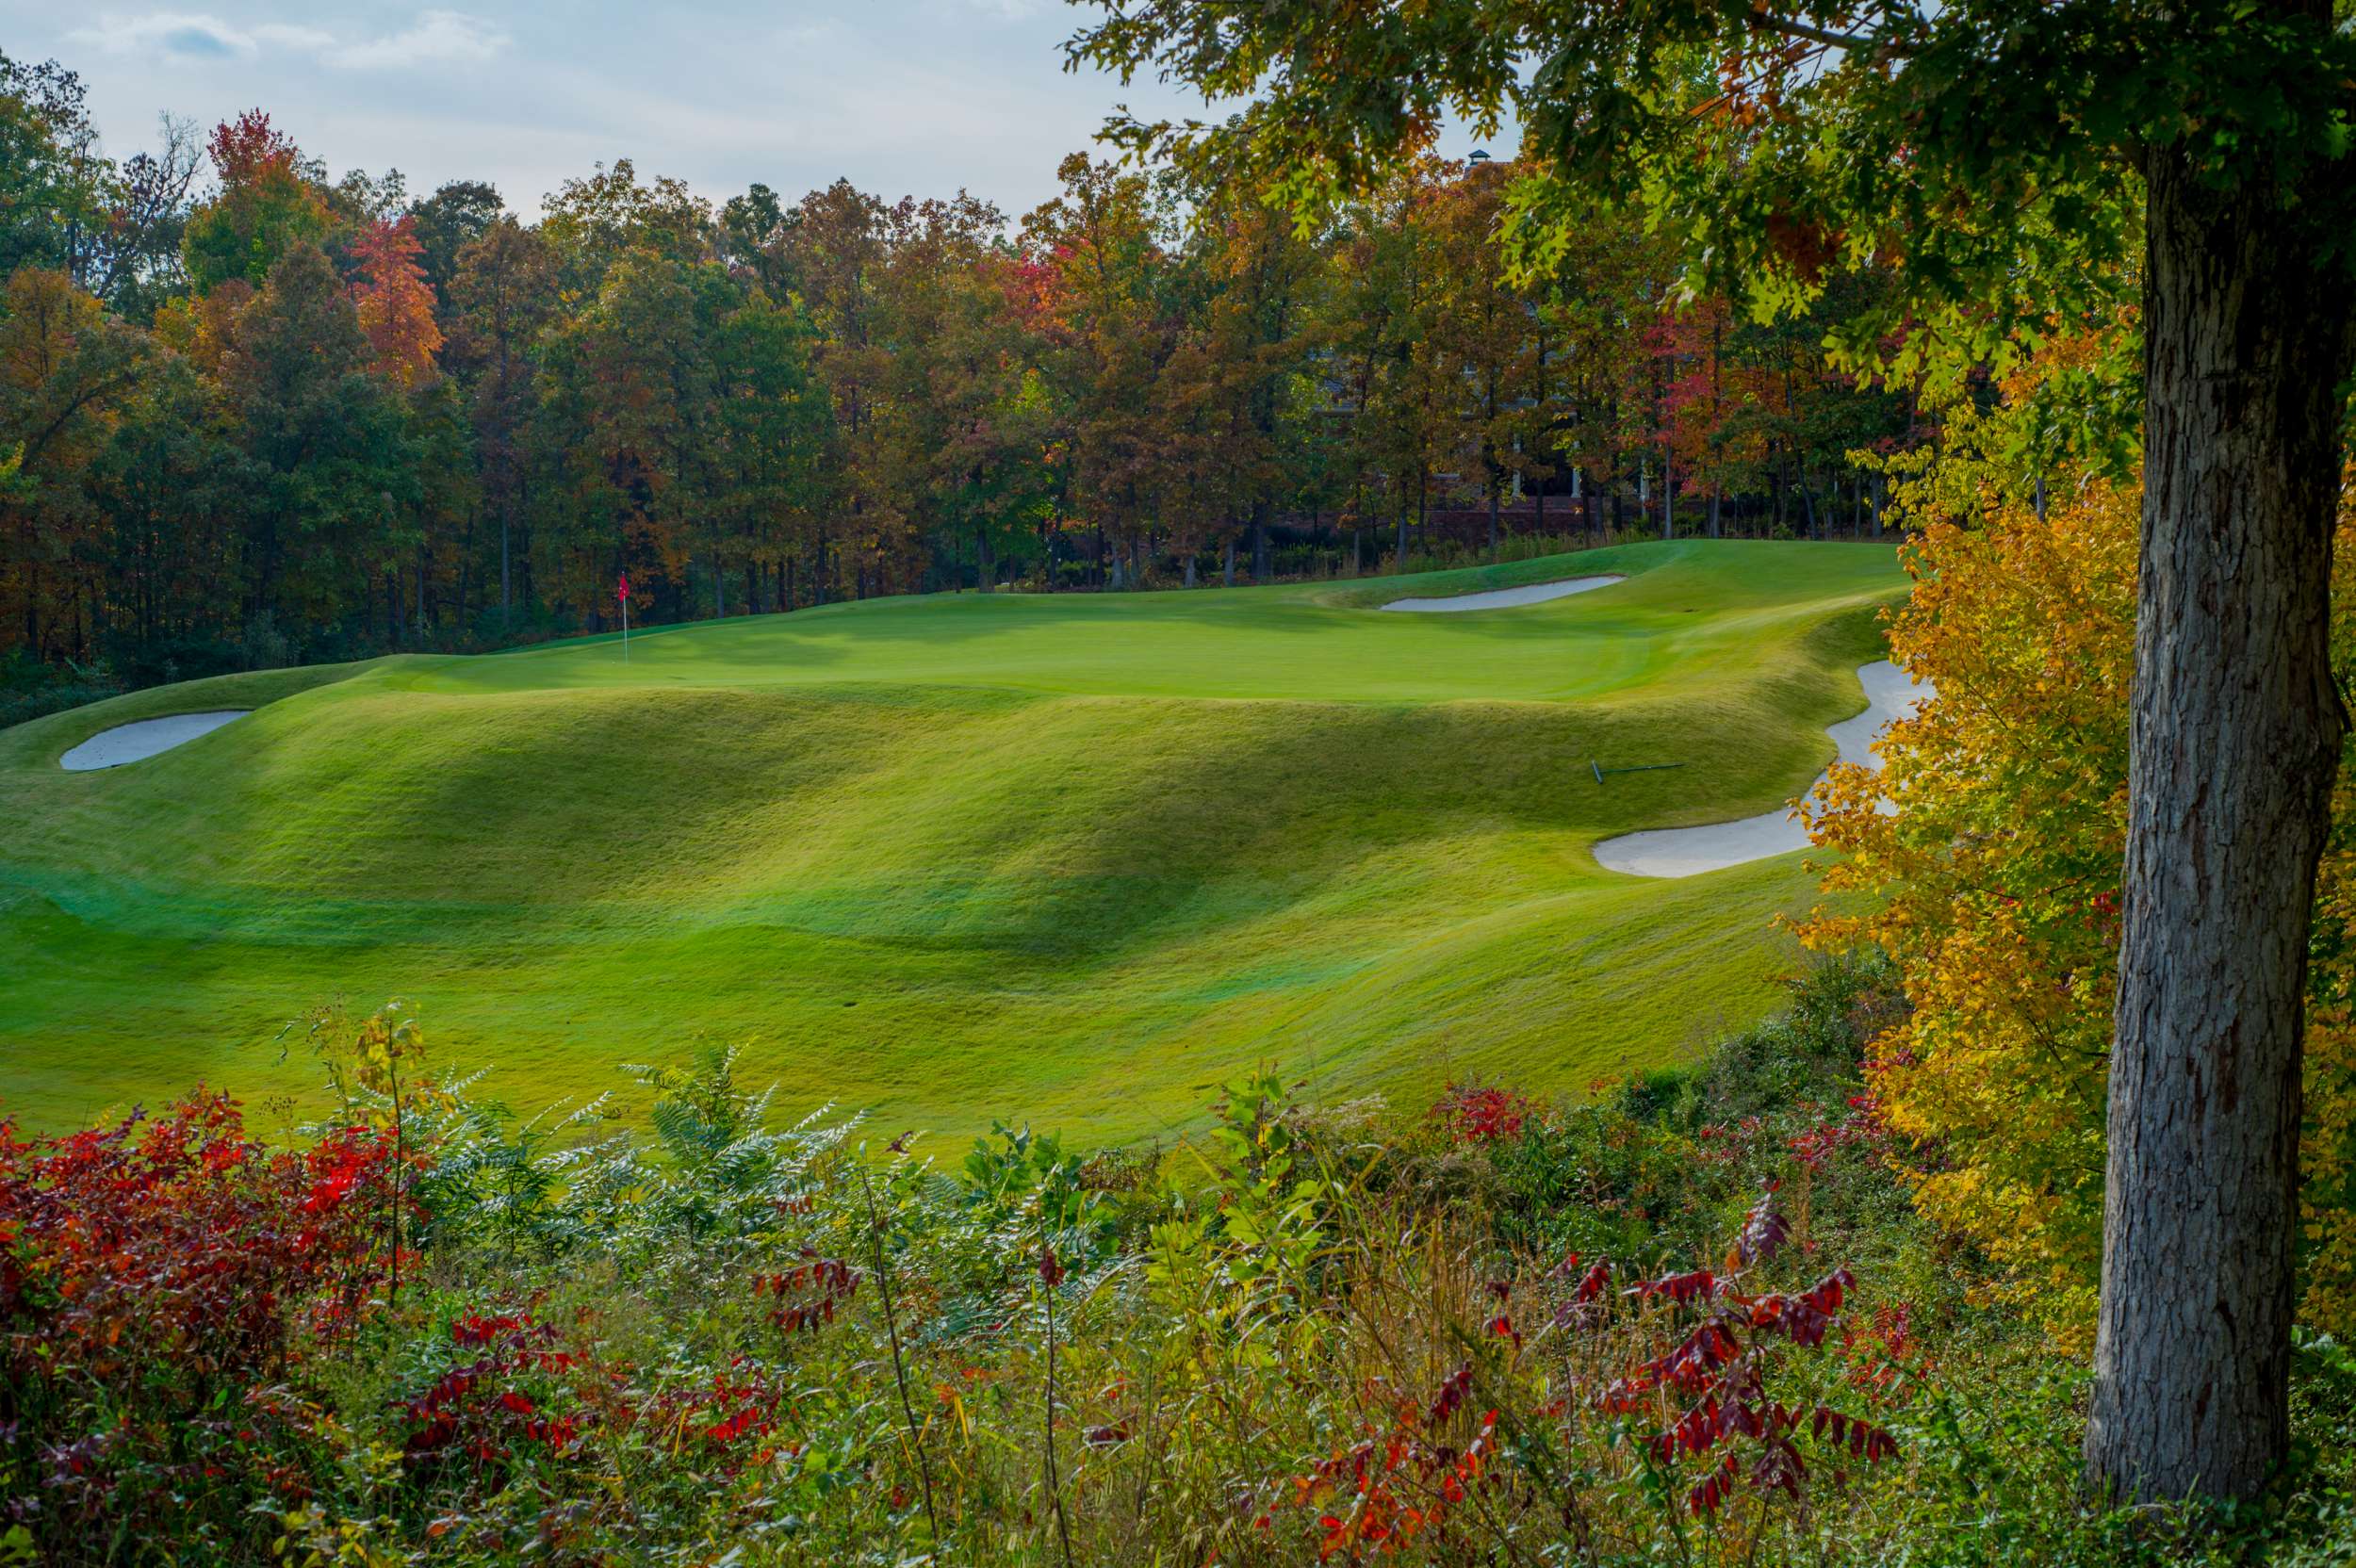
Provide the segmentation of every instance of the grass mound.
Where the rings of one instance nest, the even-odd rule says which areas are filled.
[[[1823,728],[1859,707],[1853,667],[1878,653],[1872,611],[1904,591],[1886,547],[1690,542],[1355,584],[1162,594],[894,599],[642,633],[480,658],[419,658],[190,682],[41,719],[0,735],[0,1037],[9,1104],[54,1125],[200,1077],[267,1094],[306,1092],[318,1074],[286,1026],[322,1001],[402,995],[434,1026],[445,1061],[481,1046],[496,1092],[525,1104],[583,1086],[612,1059],[697,1037],[745,1044],[745,1076],[953,1135],[1009,1102],[1088,1136],[1125,1137],[1193,1116],[1206,1086],[1262,1058],[1347,1093],[1488,1074],[1541,1089],[1583,1089],[1762,1010],[1782,960],[1767,918],[1808,896],[1796,857],[1667,885],[1601,872],[1587,846],[1611,833],[1761,811],[1803,787],[1832,750]],[[56,758],[96,731],[140,716],[230,705],[259,710],[226,729],[123,770],[68,776]],[[1469,615],[1370,614],[1379,602],[1607,571],[1628,574],[1612,588],[1525,609]],[[1588,761],[1684,765],[1594,781]]]

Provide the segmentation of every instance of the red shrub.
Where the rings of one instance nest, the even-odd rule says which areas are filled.
[[[7,1326],[11,1386],[35,1379],[154,1385],[159,1368],[199,1385],[268,1377],[283,1359],[291,1331],[306,1313],[333,1319],[350,1313],[380,1275],[389,1207],[391,1155],[388,1139],[363,1129],[338,1135],[303,1153],[267,1151],[245,1135],[237,1104],[225,1096],[199,1093],[151,1122],[136,1114],[113,1127],[24,1143],[0,1128],[0,1324]]]
[[[467,1314],[450,1324],[451,1346],[475,1354],[450,1364],[417,1396],[400,1404],[407,1428],[403,1453],[415,1471],[431,1476],[460,1469],[479,1480],[502,1478],[514,1462],[528,1452],[562,1453],[574,1446],[581,1435],[581,1419],[548,1407],[572,1403],[562,1376],[578,1364],[578,1358],[561,1345],[556,1330],[526,1314]]]
[[[1665,1306],[1683,1336],[1668,1349],[1632,1368],[1604,1390],[1597,1401],[1606,1413],[1629,1415],[1649,1409],[1665,1394],[1681,1413],[1667,1429],[1644,1440],[1650,1462],[1666,1470],[1688,1459],[1708,1459],[1708,1467],[1687,1484],[1686,1506],[1694,1515],[1710,1516],[1727,1501],[1745,1475],[1754,1490],[1801,1496],[1808,1468],[1795,1438],[1805,1425],[1818,1450],[1874,1463],[1896,1453],[1895,1439],[1871,1423],[1819,1404],[1807,1412],[1770,1396],[1771,1343],[1779,1340],[1804,1349],[1821,1349],[1856,1282],[1847,1269],[1836,1269],[1805,1291],[1745,1293],[1738,1279],[1700,1271],[1639,1282],[1624,1293],[1633,1302]],[[1781,1250],[1791,1236],[1771,1185],[1748,1214],[1737,1243],[1738,1264],[1760,1262]],[[1747,1464],[1736,1444],[1748,1444]]]
[[[306,1152],[269,1152],[246,1135],[236,1102],[200,1091],[152,1120],[138,1113],[110,1127],[26,1141],[0,1121],[0,1440],[15,1447],[18,1474],[44,1474],[41,1528],[65,1543],[95,1522],[170,1518],[177,1526],[206,1507],[242,1522],[254,1489],[267,1491],[283,1466],[254,1429],[275,1433],[281,1424],[239,1412],[250,1392],[274,1380],[291,1359],[301,1328],[348,1324],[370,1298],[387,1260],[393,1160],[387,1139],[365,1129],[335,1135]]]
[[[1472,1085],[1450,1085],[1443,1098],[1429,1110],[1427,1120],[1436,1124],[1460,1147],[1491,1143],[1519,1138],[1526,1124],[1541,1119],[1541,1108],[1523,1096],[1499,1087]]]
[[[1254,1521],[1258,1528],[1270,1529],[1282,1509],[1313,1510],[1315,1542],[1319,1560],[1393,1554],[1424,1537],[1428,1551],[1443,1560],[1454,1560],[1467,1544],[1453,1538],[1456,1516],[1468,1498],[1488,1483],[1497,1453],[1498,1411],[1486,1410],[1470,1419],[1476,1375],[1469,1363],[1446,1377],[1430,1403],[1401,1398],[1392,1418],[1364,1441],[1321,1460],[1289,1482],[1290,1497],[1281,1499]]]
[[[753,1277],[754,1294],[773,1297],[777,1304],[768,1314],[770,1321],[787,1334],[816,1331],[822,1325],[833,1322],[838,1305],[848,1300],[856,1292],[859,1282],[859,1272],[841,1260],[824,1257],[806,1246],[800,1250],[800,1261],[783,1271]]]

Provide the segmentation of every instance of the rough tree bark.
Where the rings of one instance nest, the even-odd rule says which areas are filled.
[[[2147,428],[2122,943],[2110,1085],[2104,1245],[2093,1405],[2085,1451],[2089,1479],[2129,1500],[2253,1494],[2285,1455],[2304,979],[2312,894],[2346,719],[2328,671],[2327,617],[2341,399],[2355,342],[2347,284],[2323,273],[2302,219],[2254,192],[2219,191],[2199,181],[2181,155],[2160,148],[2148,155],[2144,308]]]

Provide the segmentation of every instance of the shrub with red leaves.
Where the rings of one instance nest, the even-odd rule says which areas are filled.
[[[1847,1380],[1876,1404],[1906,1402],[1931,1375],[1934,1365],[1916,1331],[1912,1304],[1901,1302],[1875,1308],[1870,1325],[1843,1324],[1841,1334],[1842,1352],[1848,1364]]]
[[[1849,1098],[1850,1115],[1837,1120],[1823,1118],[1789,1138],[1787,1147],[1799,1163],[1816,1173],[1825,1170],[1842,1149],[1887,1150],[1891,1133],[1873,1094],[1861,1094]]]
[[[584,1428],[564,1376],[580,1364],[580,1358],[564,1346],[556,1330],[527,1313],[464,1314],[450,1325],[450,1342],[457,1355],[421,1392],[396,1406],[405,1429],[402,1453],[413,1476],[425,1482],[459,1475],[487,1491],[496,1489],[519,1461],[541,1455],[561,1456],[578,1446]]]
[[[768,1314],[769,1320],[788,1335],[814,1331],[834,1320],[838,1306],[855,1295],[859,1282],[859,1272],[842,1260],[825,1257],[804,1245],[795,1266],[778,1272],[756,1275],[751,1282],[756,1295],[769,1295],[777,1303]]]
[[[1446,1561],[1469,1549],[1468,1543],[1452,1538],[1458,1512],[1492,1478],[1500,1412],[1490,1408],[1472,1417],[1476,1375],[1468,1363],[1446,1377],[1429,1402],[1402,1398],[1388,1424],[1349,1448],[1317,1461],[1289,1483],[1289,1497],[1282,1497],[1254,1522],[1268,1530],[1284,1510],[1312,1511],[1315,1545],[1320,1560],[1395,1554],[1420,1539],[1427,1553]]]
[[[1754,1491],[1801,1497],[1809,1469],[1795,1438],[1805,1427],[1818,1448],[1872,1464],[1896,1454],[1896,1439],[1873,1424],[1820,1404],[1806,1412],[1770,1396],[1775,1341],[1806,1349],[1821,1349],[1856,1282],[1846,1268],[1837,1268],[1804,1291],[1746,1293],[1739,1278],[1702,1270],[1637,1282],[1624,1295],[1639,1304],[1664,1304],[1685,1331],[1677,1343],[1609,1385],[1597,1399],[1605,1413],[1629,1415],[1652,1409],[1664,1395],[1681,1411],[1668,1429],[1645,1440],[1646,1458],[1665,1471],[1686,1459],[1708,1459],[1710,1466],[1687,1485],[1686,1507],[1696,1516],[1713,1515],[1746,1478]],[[1777,1253],[1791,1237],[1771,1184],[1750,1212],[1737,1239],[1736,1263],[1746,1268]]]
[[[781,1446],[777,1430],[789,1413],[790,1391],[772,1371],[741,1355],[699,1383],[660,1392],[633,1413],[674,1454],[694,1453],[708,1471],[725,1476],[768,1462]]]
[[[1459,1148],[1519,1139],[1525,1127],[1542,1116],[1541,1108],[1524,1096],[1500,1087],[1473,1085],[1450,1085],[1443,1098],[1427,1112],[1427,1120],[1440,1127]]]
[[[237,1103],[223,1095],[197,1095],[152,1121],[136,1115],[112,1127],[32,1142],[17,1141],[0,1125],[0,1221],[8,1241],[0,1269],[0,1320],[8,1328],[13,1378],[73,1376],[105,1381],[137,1369],[144,1382],[160,1364],[203,1381],[267,1376],[282,1357],[299,1310],[342,1310],[377,1280],[392,1157],[386,1140],[367,1130],[339,1135],[301,1154],[266,1151],[246,1136]]]
[[[39,1519],[66,1541],[90,1519],[129,1519],[153,1507],[183,1518],[227,1486],[248,1447],[239,1426],[213,1416],[222,1398],[274,1380],[304,1326],[332,1332],[359,1314],[384,1273],[393,1161],[388,1140],[365,1129],[337,1135],[304,1152],[269,1151],[246,1135],[238,1105],[225,1095],[197,1092],[154,1119],[137,1112],[110,1127],[24,1141],[0,1121],[0,1434],[9,1434],[18,1476],[52,1470]]]

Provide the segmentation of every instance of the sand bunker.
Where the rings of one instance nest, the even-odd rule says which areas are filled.
[[[1382,610],[1424,612],[1454,612],[1509,608],[1544,602],[1596,589],[1623,580],[1622,575],[1602,575],[1513,588],[1481,592],[1448,597],[1414,597],[1396,600],[1381,606]]]
[[[59,765],[69,771],[90,771],[109,768],[141,760],[192,741],[244,715],[251,710],[232,710],[183,714],[129,723],[103,731],[64,753]]]
[[[1593,849],[1594,858],[1607,869],[1637,875],[1678,878],[1808,847],[1807,827],[1783,808],[1750,818],[1686,828],[1641,831],[1600,841]],[[1880,769],[1881,760],[1871,751],[1872,743],[1889,722],[1910,715],[1936,693],[1930,683],[1912,683],[1892,662],[1881,661],[1859,667],[1857,674],[1869,703],[1863,712],[1828,728],[1837,744],[1839,760]],[[1895,809],[1885,800],[1883,810]]]

